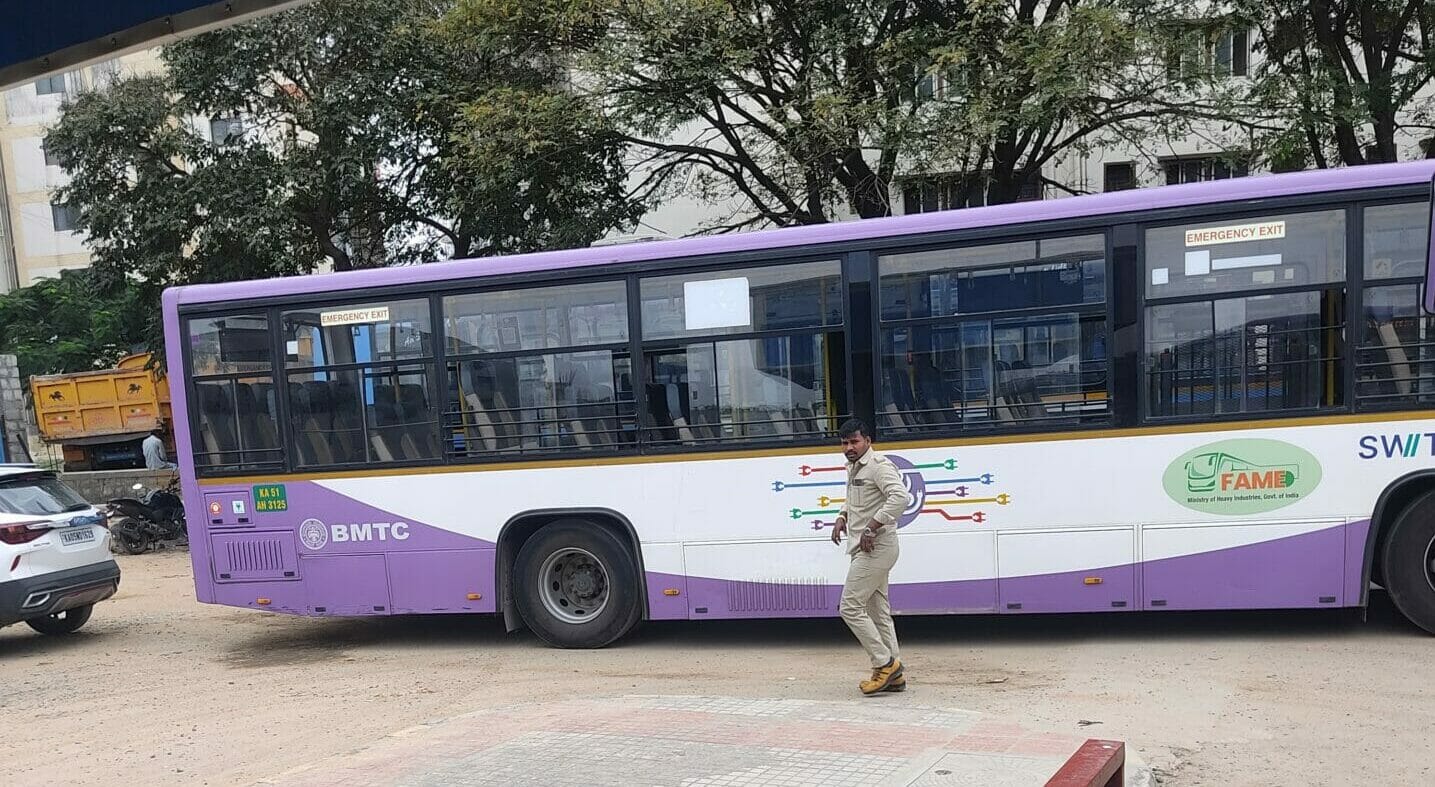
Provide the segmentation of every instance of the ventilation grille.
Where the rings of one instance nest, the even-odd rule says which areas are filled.
[[[827,610],[830,589],[820,578],[761,581],[734,581],[729,583],[727,592],[729,610],[735,612],[781,612]]]
[[[269,573],[282,570],[284,566],[284,554],[280,537],[229,542],[228,547],[228,563],[233,572],[247,574]]]
[[[219,582],[235,582],[280,579],[298,579],[298,571],[293,534],[285,532],[216,534],[210,538],[215,579]]]

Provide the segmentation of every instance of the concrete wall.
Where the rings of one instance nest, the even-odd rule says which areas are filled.
[[[87,471],[62,473],[63,480],[91,503],[100,504],[117,497],[130,497],[136,495],[131,486],[137,483],[143,484],[147,489],[166,487],[175,474],[171,471],[127,470],[114,471]]]
[[[3,454],[7,462],[22,462],[31,461],[27,445],[27,420],[25,416],[24,390],[20,382],[16,357],[12,355],[0,355],[0,433],[5,441]]]

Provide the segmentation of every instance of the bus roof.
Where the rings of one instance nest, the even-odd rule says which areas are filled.
[[[1435,159],[1410,162],[1259,176],[1187,185],[1157,187],[1051,200],[721,235],[612,246],[602,246],[356,271],[171,288],[165,294],[166,307],[271,297],[336,292],[486,276],[799,247],[926,234],[937,232],[1126,213],[1225,202],[1428,183],[1435,174]]]

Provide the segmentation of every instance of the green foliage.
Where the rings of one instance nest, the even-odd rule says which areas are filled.
[[[556,57],[539,45],[455,38],[439,21],[452,4],[438,0],[320,0],[289,12],[182,41],[163,50],[166,74],[127,79],[102,92],[82,95],[69,104],[45,142],[72,175],[58,196],[77,208],[99,281],[108,286],[130,283],[156,314],[159,291],[168,286],[424,262],[439,259],[583,245],[637,219],[642,209],[626,195],[620,143],[590,103],[562,90]],[[212,142],[205,132],[211,118],[239,118],[242,135]],[[157,325],[150,340],[159,347]]]
[[[1249,101],[1251,126],[1259,132],[1259,144],[1275,166],[1290,167],[1292,162],[1306,162],[1322,167],[1395,161],[1399,159],[1398,141],[1405,132],[1427,137],[1435,123],[1435,101],[1429,89],[1435,80],[1435,5],[1425,0],[1237,0],[1231,10],[1259,31],[1259,49],[1263,57]],[[1435,156],[1435,145],[1425,155]]]
[[[56,278],[44,279],[33,285],[0,296],[0,353],[17,355],[22,380],[32,375],[64,373],[108,367],[144,343],[149,315],[139,301],[139,290],[135,288],[106,289],[99,286],[88,270],[66,270]]]
[[[1174,74],[1164,67],[1162,24],[1188,10],[1180,0],[981,0],[920,2],[860,0],[537,0],[519,5],[495,0],[463,0],[450,16],[449,27],[472,40],[518,41],[535,37],[573,47],[580,94],[602,104],[613,123],[654,168],[643,188],[660,195],[678,188],[713,201],[743,203],[734,220],[711,229],[734,229],[759,223],[808,224],[832,220],[847,207],[864,218],[890,213],[894,180],[903,171],[962,173],[987,202],[1011,201],[1055,159],[1102,142],[1138,140],[1176,131],[1194,118],[1217,116],[1227,104],[1209,76]]]

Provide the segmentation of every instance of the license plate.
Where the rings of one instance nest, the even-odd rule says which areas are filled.
[[[82,543],[91,542],[95,541],[95,535],[92,527],[85,527],[60,531],[60,537],[61,545],[65,546]]]

